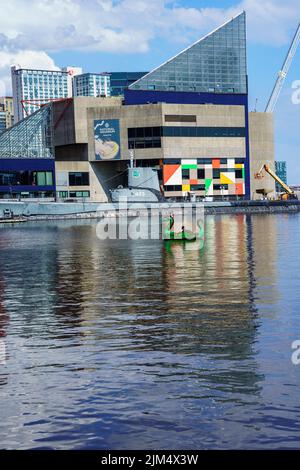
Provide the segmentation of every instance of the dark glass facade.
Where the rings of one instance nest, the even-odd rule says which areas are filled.
[[[246,39],[246,20],[245,11],[222,26],[152,71],[129,87],[133,90],[148,90],[197,92],[243,94],[247,93]]]
[[[128,130],[128,148],[156,148],[161,147],[161,138],[164,137],[245,137],[245,128],[241,127],[212,127],[168,126],[164,126],[160,127],[152,127],[130,128]]]
[[[55,193],[55,171],[54,160],[50,159],[0,159],[0,198],[11,198],[28,197],[32,198],[37,197],[53,197]]]
[[[53,174],[51,171],[47,172],[41,171],[27,171],[29,170],[21,171],[0,171],[0,186],[15,186],[19,185],[24,186],[53,186],[54,182],[53,181]]]
[[[113,72],[109,74],[110,76],[110,90],[111,96],[115,96],[124,95],[124,90],[126,89],[135,82],[148,73],[146,72]]]
[[[69,186],[88,186],[89,184],[89,173],[87,172],[70,172],[69,175]]]

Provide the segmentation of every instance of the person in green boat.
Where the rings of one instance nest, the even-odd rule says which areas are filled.
[[[182,232],[176,232],[173,230],[174,224],[174,216],[172,213],[169,217],[169,219],[165,219],[165,226],[163,234],[163,239],[165,240],[182,241],[194,241],[197,239],[197,235],[191,231],[185,229],[185,226],[182,226],[181,231]],[[201,230],[199,226],[200,232]]]

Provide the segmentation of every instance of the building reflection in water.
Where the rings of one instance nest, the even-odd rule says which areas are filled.
[[[7,374],[1,371],[1,367],[5,365],[8,359],[8,354],[6,346],[6,341],[5,339],[7,335],[7,330],[9,322],[9,316],[5,308],[4,301],[5,285],[4,280],[2,275],[0,275],[0,386],[7,384]]]
[[[74,344],[83,344],[87,339],[104,351],[150,351],[195,356],[196,372],[200,378],[206,378],[209,370],[209,380],[222,388],[230,386],[237,391],[242,385],[257,394],[261,377],[258,372],[255,357],[255,345],[259,323],[256,313],[257,290],[256,279],[270,279],[275,286],[276,240],[275,222],[273,217],[255,217],[255,231],[252,226],[252,218],[244,215],[236,216],[206,216],[205,246],[203,250],[192,250],[184,243],[165,244],[160,240],[99,240],[96,236],[96,225],[88,221],[77,223],[71,222],[45,228],[45,241],[36,251],[43,261],[43,265],[29,262],[36,255],[28,249],[20,262],[25,266],[24,280],[9,279],[16,283],[14,295],[24,304],[22,315],[26,323],[24,329],[27,333],[45,335],[59,346],[59,341],[66,338]],[[260,238],[265,232],[265,223],[270,223],[267,232],[272,234],[268,244],[261,245]],[[226,372],[222,373],[222,361],[229,362]],[[247,365],[237,369],[235,360]],[[0,335],[5,336],[3,322],[0,326]],[[218,372],[214,372],[214,362],[218,361]],[[269,294],[275,298],[277,294],[274,289]],[[2,320],[5,312],[1,311]]]
[[[93,240],[95,236],[95,228],[87,224],[73,225],[64,227],[61,238],[62,244],[57,250],[57,254],[55,274],[55,301],[54,312],[59,319],[59,323],[62,330],[65,326],[74,327],[74,334],[76,334],[76,326],[81,325],[84,308],[87,298],[86,294],[91,292],[93,284],[93,278],[91,266],[93,249]],[[72,329],[68,332],[72,335]]]
[[[151,242],[131,245],[131,255],[127,252],[127,261],[128,275],[126,279],[127,301],[126,312],[134,315],[129,321],[132,344],[127,343],[125,347],[168,351],[179,354],[198,355],[199,375],[206,375],[205,369],[211,369],[214,361],[247,361],[247,367],[240,370],[232,370],[228,379],[235,388],[247,384],[252,392],[259,392],[259,383],[262,378],[257,371],[254,346],[256,339],[258,324],[255,305],[255,276],[259,274],[260,265],[255,265],[256,259],[259,255],[260,247],[252,237],[251,221],[247,216],[242,215],[234,217],[206,217],[206,240],[204,250],[190,250],[185,243],[157,244]],[[214,375],[210,372],[210,380],[218,381],[221,387],[227,387],[226,378],[220,371]],[[125,281],[122,275],[121,279],[116,278],[117,284]],[[274,258],[273,245],[269,244]]]
[[[253,252],[252,261],[254,278],[256,287],[255,292],[255,300],[259,307],[264,306],[264,314],[267,310],[269,316],[274,316],[274,305],[279,302],[280,296],[277,285],[277,275],[278,263],[277,248],[279,243],[278,236],[277,224],[280,223],[280,218],[271,216],[267,214],[256,215],[255,219],[248,216],[248,223],[249,235],[251,232],[251,241],[249,236],[248,252]]]

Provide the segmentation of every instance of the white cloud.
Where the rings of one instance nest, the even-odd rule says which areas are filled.
[[[286,42],[299,10],[298,0],[268,0],[263,2],[259,0],[244,0],[235,3],[229,8],[191,8],[182,6],[178,2],[162,0],[120,0],[116,1],[106,0],[32,0],[28,2],[21,0],[12,0],[1,6],[0,31],[0,45],[14,50],[44,50],[48,51],[69,50],[94,50],[110,52],[131,53],[145,52],[149,47],[149,40],[163,36],[171,40],[184,33],[198,37],[226,20],[243,9],[247,9],[250,39],[271,44]]]
[[[254,42],[278,46],[286,44],[291,40],[291,33],[295,32],[297,26],[299,21],[300,13],[299,0],[271,0],[262,1],[260,0],[244,0],[241,5],[247,12],[248,34],[248,39]]]
[[[243,9],[247,10],[248,24],[248,39],[253,42],[280,45],[288,43],[299,16],[299,0],[265,0],[239,0],[229,8],[193,8],[184,6],[184,0],[90,0],[19,0],[1,1],[0,32],[0,79],[8,82],[10,62],[18,62],[27,67],[55,67],[50,56],[52,52],[72,50],[91,51],[128,54],[145,53],[150,49],[151,41],[158,38],[164,41],[180,42],[186,45],[219,25]]]
[[[38,68],[44,70],[53,70],[58,69],[55,64],[52,58],[48,56],[45,52],[41,51],[36,51],[26,50],[14,52],[9,52],[6,50],[0,50],[0,96],[11,95],[11,78],[10,69],[11,65],[18,65],[24,68]]]

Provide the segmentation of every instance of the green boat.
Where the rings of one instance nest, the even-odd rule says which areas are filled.
[[[174,216],[170,215],[168,219],[165,219],[165,227],[163,231],[163,239],[166,241],[189,242],[194,242],[197,238],[197,234],[189,230],[186,230],[184,226],[183,226],[181,231],[177,232],[176,233],[173,229],[174,225]],[[199,232],[199,238],[203,238],[204,234],[204,229],[198,222]]]

